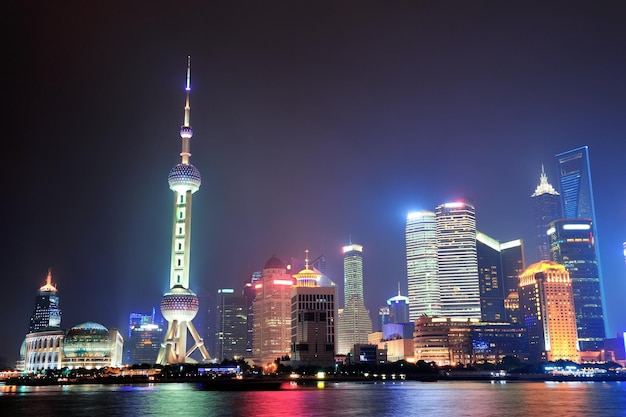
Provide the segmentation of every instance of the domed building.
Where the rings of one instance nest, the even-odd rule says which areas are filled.
[[[27,334],[24,342],[20,350],[20,368],[27,372],[35,372],[42,369],[83,368],[121,367],[123,355],[123,338],[117,329],[109,330],[101,324],[90,322],[85,322],[73,327],[67,331],[59,330],[35,332]]]
[[[123,338],[117,330],[110,331],[102,325],[94,322],[86,322],[73,327],[67,331],[64,339],[62,348],[64,359],[64,366],[71,368],[99,368],[107,366],[121,366],[123,354]]]

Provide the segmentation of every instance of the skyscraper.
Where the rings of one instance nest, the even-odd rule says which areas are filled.
[[[519,323],[518,277],[524,270],[523,244],[521,239],[502,243],[480,232],[476,232],[477,250],[482,321],[491,322],[502,322]]]
[[[59,307],[59,298],[57,295],[57,288],[52,283],[52,273],[50,268],[47,275],[46,282],[39,290],[35,302],[35,306],[30,321],[29,332],[37,332],[47,330],[54,330],[60,328],[61,318],[61,311]]]
[[[291,351],[291,291],[295,281],[286,271],[285,263],[273,255],[266,263],[263,270],[261,279],[254,284],[255,294],[253,305],[253,358],[262,366],[273,363],[275,360],[289,355]]]
[[[218,288],[216,314],[217,318],[216,329],[216,348],[213,356],[219,361],[226,359],[239,359],[246,356],[247,322],[247,309],[244,297],[236,293],[234,289],[228,288]]]
[[[548,232],[551,242],[552,257],[554,261],[565,266],[572,281],[573,298],[575,310],[579,349],[583,351],[598,351],[602,349],[605,336],[605,328],[599,268],[595,243],[593,225],[591,219],[561,219],[551,223]]]
[[[174,193],[174,212],[171,257],[170,290],[164,294],[161,303],[161,311],[164,317],[168,322],[168,327],[163,345],[158,354],[157,363],[162,364],[186,363],[193,360],[189,357],[195,350],[199,350],[204,360],[211,359],[202,340],[192,322],[199,309],[198,297],[189,287],[189,263],[190,259],[192,194],[198,190],[201,184],[201,178],[199,170],[189,163],[190,155],[190,140],[193,134],[190,124],[190,57],[188,57],[186,79],[186,98],[184,110],[184,120],[180,130],[180,134],[182,141],[181,162],[170,170],[168,178],[169,187]],[[191,333],[195,343],[191,348],[187,349],[187,330]]]
[[[344,310],[339,314],[338,327],[338,344],[337,353],[342,354],[347,354],[352,350],[355,344],[368,344],[368,336],[372,331],[372,322],[364,303],[363,290],[363,246],[356,244],[351,244],[343,247],[344,261]]]
[[[398,283],[398,294],[386,300],[386,302],[389,309],[389,322],[393,324],[406,323],[410,322],[409,316],[410,306],[409,297],[401,295],[400,289],[400,285]]]
[[[522,312],[523,322],[527,330],[530,345],[529,359],[533,361],[549,360],[547,361],[565,360],[578,361],[576,325],[571,280],[565,267],[552,261],[541,261],[528,267],[520,277],[520,308]]]
[[[593,221],[595,229],[596,221],[591,176],[588,146],[584,146],[571,150],[556,155],[557,169],[561,190],[564,218],[572,219],[583,218],[589,218]]]
[[[296,285],[292,288],[291,299],[291,359],[293,364],[300,365],[332,366],[334,362],[335,342],[336,286],[320,286],[322,274],[310,269],[307,253],[304,269],[292,276],[296,279]]]
[[[475,207],[462,201],[438,205],[435,210],[435,226],[437,245],[438,278],[441,296],[442,316],[453,318],[480,319],[481,315],[476,244],[476,230]]]
[[[559,219],[563,217],[560,195],[548,181],[543,165],[540,177],[540,182],[535,191],[531,196],[533,203],[533,212],[535,232],[535,241],[538,260],[551,260],[549,237],[546,232],[550,222]]]
[[[423,314],[431,316],[441,316],[441,307],[440,288],[438,279],[437,260],[437,243],[435,223],[435,213],[427,211],[412,212],[407,215],[405,232],[406,248],[408,290],[409,306],[409,317],[411,321],[415,321]]]
[[[154,308],[151,314],[131,313],[129,317],[129,326],[128,339],[124,344],[124,349],[126,353],[125,364],[151,364],[155,363],[163,338],[163,330],[162,326],[156,323]]]

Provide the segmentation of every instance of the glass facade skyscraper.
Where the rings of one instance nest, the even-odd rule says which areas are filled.
[[[59,307],[59,298],[57,295],[57,289],[52,283],[52,273],[49,269],[47,276],[46,283],[39,290],[36,298],[35,305],[30,321],[29,332],[37,332],[47,330],[59,329],[61,321],[61,311]]]
[[[535,191],[531,196],[533,203],[533,213],[535,232],[535,243],[537,251],[536,255],[539,260],[551,260],[550,249],[550,242],[549,237],[546,232],[551,221],[557,220],[563,217],[561,201],[561,196],[548,181],[543,165],[540,177],[540,182]]]
[[[441,302],[437,268],[437,240],[435,226],[435,213],[430,211],[422,211],[420,212],[412,212],[407,215],[405,232],[406,248],[407,272],[409,307],[409,317],[411,321],[415,321],[422,315],[441,316]]]
[[[344,309],[339,313],[338,324],[338,333],[337,354],[347,354],[352,350],[355,344],[368,344],[368,336],[372,331],[372,322],[369,313],[364,304],[363,287],[363,246],[356,244],[351,244],[343,247],[344,261]]]
[[[437,244],[438,278],[441,297],[442,313],[443,317],[459,318],[481,319],[480,292],[478,278],[478,269],[476,243],[476,228],[475,207],[463,201],[438,205],[435,210],[435,228]]]
[[[605,337],[605,328],[600,276],[592,219],[563,219],[552,222],[548,232],[551,239],[551,248],[554,261],[565,266],[571,278],[578,336],[579,350],[584,351],[597,351],[603,348],[603,341]]]

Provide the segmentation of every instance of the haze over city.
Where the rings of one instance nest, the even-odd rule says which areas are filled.
[[[557,187],[554,155],[581,146],[589,146],[603,274],[608,337],[626,329],[626,269],[621,243],[626,241],[625,143],[626,121],[626,6],[620,2],[350,2],[213,4],[155,2],[99,5],[70,2],[61,7],[44,2],[12,3],[5,9],[12,18],[5,100],[6,113],[3,147],[8,172],[3,200],[4,299],[0,312],[12,322],[0,344],[0,355],[13,365],[26,332],[36,293],[51,266],[63,313],[62,328],[90,320],[124,330],[130,311],[151,311],[169,285],[172,201],[166,175],[179,158],[187,54],[192,56],[191,87],[192,163],[202,172],[202,186],[193,198],[191,288],[200,295],[214,294],[219,287],[239,288],[271,257],[326,256],[328,276],[342,288],[341,247],[351,241],[364,246],[364,295],[373,320],[386,299],[406,289],[404,226],[407,213],[462,199],[475,205],[478,230],[501,241],[524,238],[527,265],[535,261],[530,197],[544,165],[549,181]]]

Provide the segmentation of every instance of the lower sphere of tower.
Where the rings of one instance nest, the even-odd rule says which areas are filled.
[[[169,322],[171,322],[175,320],[179,322],[186,321],[191,321],[196,315],[199,309],[199,302],[197,296],[192,291],[181,286],[175,286],[165,293],[161,301],[161,311],[164,318]]]

